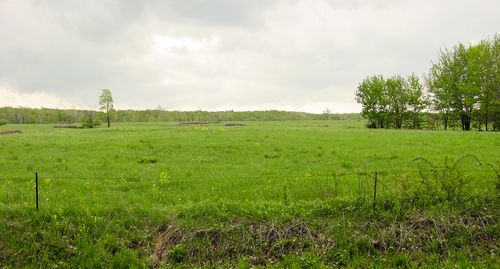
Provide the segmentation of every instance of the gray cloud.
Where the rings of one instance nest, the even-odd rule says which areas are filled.
[[[491,0],[474,1],[364,1],[314,0],[238,1],[227,0],[205,1],[131,1],[70,1],[0,0],[0,92],[9,92],[0,97],[0,105],[19,104],[19,100],[26,99],[25,105],[35,105],[29,96],[47,96],[51,104],[59,104],[56,99],[78,106],[95,107],[100,89],[111,88],[117,107],[151,108],[160,105],[168,109],[287,109],[319,112],[327,105],[335,111],[355,111],[359,109],[352,97],[359,81],[371,74],[394,74],[425,73],[441,48],[450,47],[459,42],[474,42],[494,35],[500,20],[496,13],[500,6],[500,2]]]
[[[203,26],[220,27],[243,27],[247,28],[260,27],[262,22],[261,21],[266,10],[275,4],[276,0],[255,0],[251,1],[219,0],[215,1],[195,0],[188,1],[162,0],[157,0],[146,3],[152,13],[163,19],[168,17],[170,21],[175,21],[180,23],[193,24],[202,24]]]

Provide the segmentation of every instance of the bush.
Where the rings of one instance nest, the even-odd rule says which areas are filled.
[[[371,121],[365,125],[367,126],[365,127],[370,128],[377,128],[376,122]]]
[[[93,128],[101,125],[103,123],[100,120],[86,119],[81,121],[81,127],[84,128]]]
[[[1,125],[5,125],[9,122],[8,121],[4,119],[0,119],[0,127]]]
[[[466,197],[470,197],[469,193],[469,185],[474,183],[475,179],[474,174],[468,173],[459,167],[464,167],[463,163],[465,159],[470,159],[474,161],[477,166],[483,166],[478,158],[472,155],[466,155],[456,160],[450,160],[447,157],[442,165],[435,163],[423,158],[417,158],[412,161],[418,164],[417,169],[420,180],[415,182],[411,182],[403,177],[400,183],[401,196],[411,200],[412,204],[417,201],[426,202],[456,202],[461,203]]]

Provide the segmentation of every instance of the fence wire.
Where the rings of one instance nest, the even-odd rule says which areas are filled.
[[[371,201],[375,204],[377,200],[398,196],[404,196],[411,184],[425,190],[426,182],[438,179],[453,180],[452,176],[446,173],[450,167],[435,167],[431,169],[408,169],[404,170],[390,169],[380,170],[336,171],[325,173],[293,175],[277,174],[230,176],[184,177],[176,177],[170,174],[166,180],[160,176],[126,177],[91,176],[83,177],[51,177],[38,172],[38,184],[41,185],[42,199],[50,199],[44,202],[44,206],[48,206],[49,201],[64,201],[73,200],[76,193],[83,193],[79,197],[81,203],[102,203],[102,199],[115,200],[117,196],[130,201],[145,199],[152,199],[161,204],[173,204],[183,201],[188,203],[194,201],[203,201],[222,198],[234,201],[242,201],[246,199],[258,201],[309,201],[316,200],[325,201],[332,198],[355,198]],[[0,202],[7,206],[31,200],[35,184],[35,174],[31,177],[0,177]],[[498,169],[459,169],[455,171],[459,177],[478,180],[467,183],[475,184],[473,192],[490,192],[495,191],[495,179],[499,179]]]
[[[356,176],[372,176],[376,173],[380,176],[410,174],[414,173],[425,174],[440,172],[446,172],[446,169],[450,169],[450,167],[434,167],[436,168],[425,170],[427,169],[417,170],[402,170],[394,169],[376,170],[354,171],[348,171],[332,172],[321,174],[301,174],[299,175],[269,174],[250,176],[242,175],[244,176],[218,176],[196,177],[174,177],[171,179],[178,180],[194,181],[201,180],[235,180],[258,179],[281,179],[304,178],[320,178],[333,177]],[[59,176],[55,177],[41,173],[39,173],[40,178],[49,178],[52,180],[134,180],[157,179],[160,177],[143,176],[123,177],[96,176],[70,177]],[[492,169],[459,169],[460,172],[465,173],[494,173],[500,176],[500,171]],[[34,178],[34,174],[30,176],[18,177],[0,176],[0,179],[5,180],[25,180]]]

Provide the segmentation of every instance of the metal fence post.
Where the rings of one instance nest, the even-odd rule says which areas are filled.
[[[38,174],[36,171],[35,176],[35,186],[36,202],[36,209],[38,212],[39,208],[39,203],[38,186]]]
[[[373,201],[373,208],[375,211],[376,207],[376,202],[377,186],[377,182],[378,172],[375,172],[374,177],[374,184]]]

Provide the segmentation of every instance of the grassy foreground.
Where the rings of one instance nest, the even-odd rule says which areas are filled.
[[[498,133],[388,130],[363,129],[363,122],[335,121],[289,122],[251,122],[244,126],[204,125],[181,125],[174,123],[114,124],[112,128],[84,129],[55,129],[50,125],[1,125],[0,130],[19,129],[22,133],[0,135],[0,267],[202,267],[241,267],[262,266],[315,268],[320,267],[393,267],[420,266],[451,267],[457,266],[494,267],[500,263],[497,253],[500,235],[498,220],[500,211],[498,166]],[[40,175],[40,211],[34,209],[34,172]],[[378,179],[376,207],[372,208],[375,171]]]

